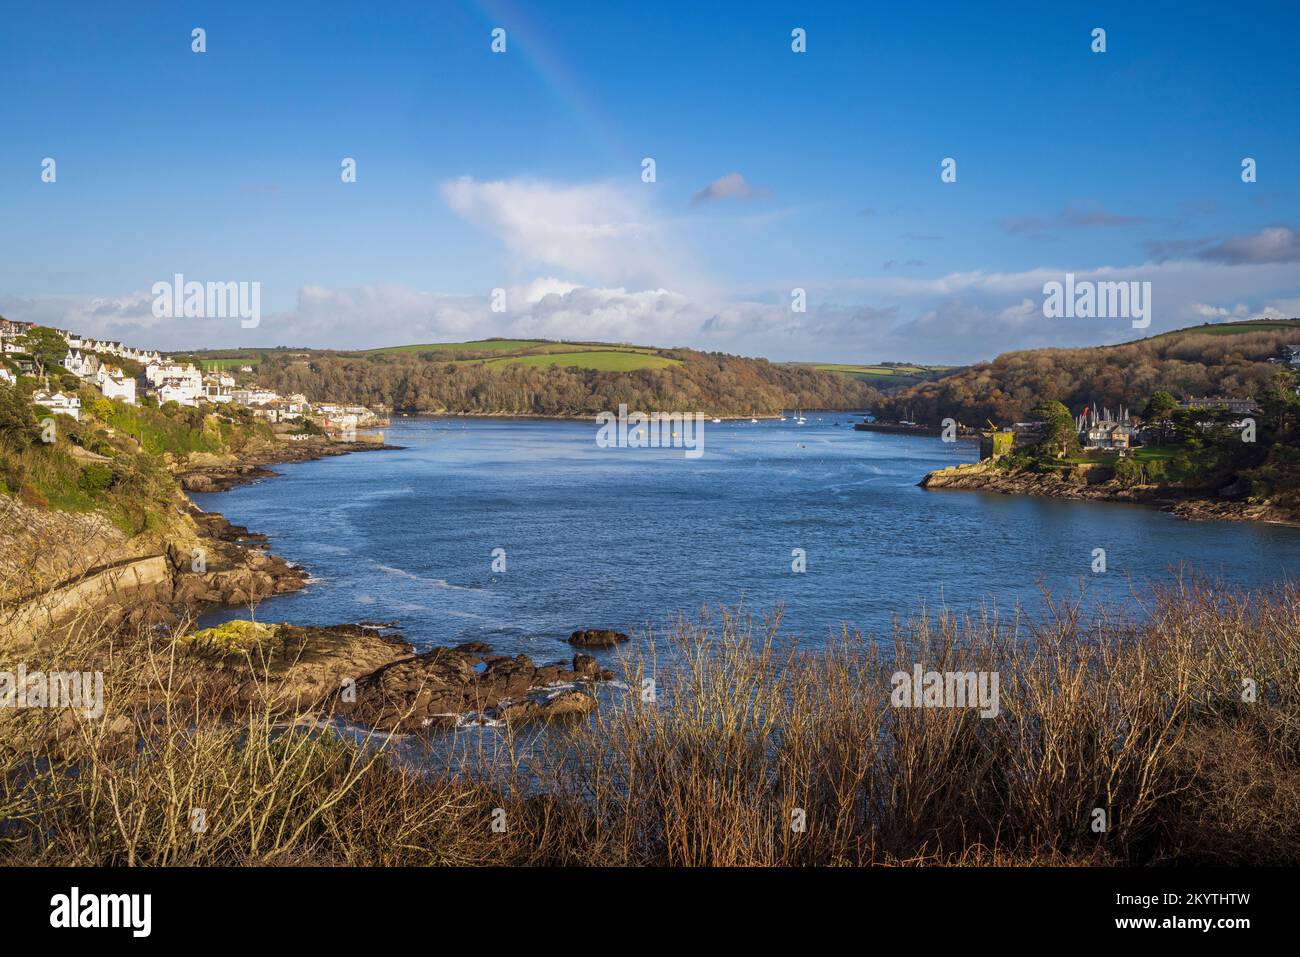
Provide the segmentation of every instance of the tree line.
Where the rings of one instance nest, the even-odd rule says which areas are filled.
[[[282,394],[303,393],[316,400],[386,406],[399,411],[455,414],[590,415],[626,404],[630,410],[698,412],[719,415],[772,415],[788,409],[858,410],[870,408],[880,397],[875,389],[849,376],[717,353],[671,350],[661,354],[681,361],[670,367],[619,372],[502,363],[452,362],[429,353],[357,355],[321,353],[306,357],[265,354],[258,368],[258,380]]]
[[[1281,346],[1300,340],[1300,331],[1266,331],[1224,335],[1186,333],[1108,347],[1028,350],[1003,354],[990,362],[976,364],[943,377],[907,388],[882,399],[878,413],[884,418],[910,418],[933,425],[948,416],[975,427],[988,420],[1000,425],[1029,419],[1032,409],[1046,401],[1059,401],[1076,412],[1086,404],[1116,409],[1122,404],[1138,412],[1141,403],[1160,390],[1181,398],[1210,395],[1258,398],[1269,386],[1279,366],[1266,360],[1279,354]]]

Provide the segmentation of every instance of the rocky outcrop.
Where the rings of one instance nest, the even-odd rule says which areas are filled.
[[[591,648],[611,648],[630,639],[627,635],[616,631],[604,629],[575,630],[567,641],[576,647]]]
[[[82,628],[89,628],[110,619],[123,617],[140,607],[142,602],[165,600],[170,595],[172,584],[171,570],[165,556],[158,555],[118,562],[99,570],[86,573],[74,580],[7,609],[0,625],[0,638],[22,646],[35,641],[38,635],[48,634],[74,621]],[[93,616],[87,616],[87,610],[93,610]]]
[[[398,449],[380,441],[341,442],[319,438],[302,442],[280,442],[274,445],[261,447],[237,455],[221,456],[192,456],[185,466],[177,471],[177,480],[186,492],[218,492],[277,475],[268,465],[308,461],[356,452]]]
[[[1300,523],[1300,508],[1286,503],[1252,503],[1240,498],[1216,496],[1215,490],[1144,485],[1126,486],[1112,480],[1114,471],[1104,466],[1081,467],[1060,473],[1042,473],[1006,469],[991,460],[977,463],[950,467],[928,473],[918,484],[925,489],[954,489],[986,491],[1012,495],[1027,495],[1079,500],[1124,502],[1158,507],[1184,518],[1197,520],[1259,521],[1290,524]]]
[[[250,605],[271,596],[298,590],[304,586],[308,577],[306,571],[265,550],[265,537],[230,523],[218,514],[202,512],[195,507],[192,518],[206,537],[199,540],[172,544],[168,551],[173,570],[174,580],[171,603],[194,611],[206,604],[230,606]]]
[[[991,491],[1007,494],[1036,495],[1063,498],[1159,503],[1169,500],[1170,492],[1150,486],[1126,487],[1112,481],[1114,470],[1106,466],[1082,466],[1063,472],[1040,473],[1005,469],[992,462],[955,466],[928,473],[918,485],[928,489],[969,489]]]
[[[572,662],[537,666],[525,655],[510,657],[485,655],[472,651],[440,647],[410,659],[391,664],[358,681],[353,695],[341,692],[329,702],[333,712],[352,721],[382,731],[412,732],[432,728],[453,727],[465,721],[517,723],[581,715],[597,707],[594,695],[575,686],[613,677],[611,672],[601,671],[591,657],[576,654]]]
[[[209,467],[183,472],[176,477],[184,491],[205,493],[226,491],[237,486],[249,483],[278,474],[271,469],[256,465],[242,465],[225,467]]]
[[[1300,505],[1277,502],[1259,503],[1244,501],[1195,499],[1177,503],[1170,510],[1180,517],[1191,520],[1246,521],[1291,525],[1300,525]]]
[[[350,687],[381,668],[412,658],[416,650],[399,636],[381,633],[358,625],[303,627],[285,624],[263,625],[238,621],[185,635],[180,642],[191,658],[201,664],[205,671],[203,685],[209,694],[225,689],[237,706],[255,705],[268,707],[274,713],[299,713],[313,709],[343,687]]]

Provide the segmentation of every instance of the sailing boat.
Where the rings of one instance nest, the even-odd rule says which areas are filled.
[[[807,420],[803,415],[801,411],[796,412],[796,424],[801,426],[805,424]]]

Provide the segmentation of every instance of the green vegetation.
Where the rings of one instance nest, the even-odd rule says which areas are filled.
[[[120,451],[108,463],[82,461],[71,452],[71,436],[84,439],[86,434],[77,435],[74,420],[59,416],[58,437],[54,443],[37,443],[21,451],[6,444],[0,448],[0,491],[18,497],[27,505],[73,512],[101,512],[116,526],[130,536],[159,528],[165,524],[165,513],[175,493],[176,485],[161,460],[146,453]]]
[[[33,506],[82,513],[99,511],[129,536],[164,527],[179,490],[169,470],[169,461],[181,461],[195,452],[221,453],[237,450],[252,441],[271,440],[270,426],[242,411],[203,412],[192,408],[135,406],[108,400],[92,387],[83,387],[81,421],[32,405],[30,387],[0,385],[0,491]],[[53,428],[42,428],[41,421],[52,419]]]
[[[678,359],[661,354],[661,350],[648,347],[599,343],[559,342],[540,340],[489,339],[473,342],[441,343],[379,348],[359,353],[366,356],[416,355],[431,359],[442,359],[459,364],[481,363],[487,367],[515,365],[534,367],[575,368],[596,371],[628,372],[643,369],[661,368],[680,363]]]
[[[232,620],[213,627],[192,632],[183,636],[179,643],[186,648],[199,654],[217,657],[249,655],[266,648],[276,637],[279,626],[244,620]]]
[[[0,384],[0,440],[9,448],[16,451],[25,451],[40,440],[41,433],[36,414],[36,408],[31,401],[31,390],[24,384],[13,387]]]
[[[1040,403],[1031,413],[1032,419],[1043,423],[1041,443],[1031,449],[1030,455],[1049,455],[1058,459],[1079,449],[1078,433],[1073,416],[1062,403],[1054,401]]]
[[[66,340],[53,329],[37,325],[24,334],[18,342],[35,361],[40,375],[53,374],[60,369],[68,350]]]
[[[272,435],[269,425],[248,415],[243,409],[232,409],[219,415],[191,407],[182,407],[170,402],[165,409],[111,402],[111,413],[100,418],[108,425],[134,438],[144,451],[153,454],[168,454],[181,458],[195,452],[216,453],[230,449],[233,443],[246,441],[251,432],[270,441]],[[94,410],[101,413],[107,411],[96,403]]]

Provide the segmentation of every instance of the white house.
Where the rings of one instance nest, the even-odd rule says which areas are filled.
[[[158,361],[149,363],[145,371],[145,377],[160,404],[169,401],[176,401],[181,404],[195,406],[205,393],[202,373],[192,364],[180,364]]]
[[[146,367],[145,376],[148,382],[153,385],[159,385],[166,379],[191,382],[196,390],[201,389],[203,375],[194,365],[187,363],[181,364],[160,360],[151,361]]]
[[[174,401],[181,405],[190,406],[197,406],[199,396],[192,387],[185,383],[181,383],[168,379],[154,391],[160,405],[170,401]]]
[[[96,383],[106,397],[110,399],[120,399],[129,404],[136,404],[136,382],[134,378],[124,375],[121,370],[101,365],[96,376]]]
[[[46,408],[54,412],[68,415],[72,418],[79,421],[81,404],[79,396],[69,395],[59,392],[50,393],[43,391],[39,391],[33,394],[32,401],[36,404]]]
[[[233,390],[232,395],[234,401],[239,404],[247,406],[263,406],[279,400],[280,396],[274,391],[258,387]]]
[[[16,376],[6,367],[0,366],[0,380],[10,385],[16,384]]]
[[[228,376],[206,376],[203,381],[203,397],[206,401],[217,404],[229,403],[233,401],[232,390],[233,380]],[[223,381],[223,379],[230,379],[229,383]]]
[[[101,364],[98,358],[93,354],[84,352],[78,349],[70,349],[61,363],[66,370],[82,379],[95,380],[100,372]]]

